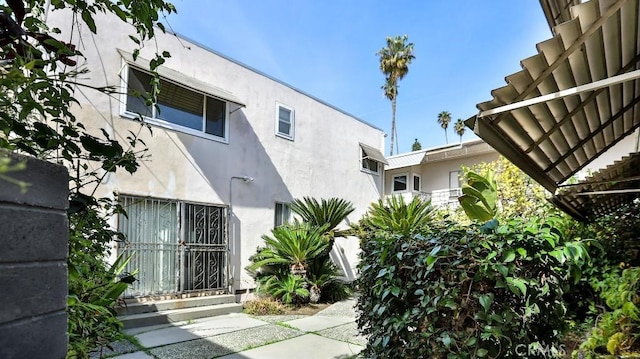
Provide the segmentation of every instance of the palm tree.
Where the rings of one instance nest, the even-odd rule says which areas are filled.
[[[438,122],[444,130],[445,132],[445,138],[447,145],[448,143],[447,129],[451,119],[451,114],[447,111],[442,111],[442,112],[438,114],[437,122],[438,120]]]
[[[464,124],[463,120],[459,118],[455,123],[454,126],[454,130],[457,135],[459,135],[460,139],[460,144],[462,141],[462,137],[464,134],[466,130],[465,124]]]
[[[408,66],[415,57],[413,54],[413,43],[407,43],[408,38],[407,34],[402,36],[388,37],[386,39],[387,46],[383,48],[376,53],[380,59],[380,68],[385,76],[385,83],[382,87],[387,98],[391,101],[392,107],[392,119],[391,134],[390,155],[393,155],[393,148],[396,137],[396,123],[395,119],[396,107],[396,101],[398,90],[398,81],[402,79],[408,72]]]

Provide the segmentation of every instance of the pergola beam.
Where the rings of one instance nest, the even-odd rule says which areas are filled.
[[[563,98],[569,96],[597,90],[601,88],[608,87],[629,81],[635,80],[640,78],[640,70],[636,70],[626,73],[590,83],[563,90],[553,93],[518,102],[488,110],[482,111],[477,116],[481,118],[494,115],[546,102]]]

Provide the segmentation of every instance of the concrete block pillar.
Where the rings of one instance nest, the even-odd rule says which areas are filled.
[[[66,210],[68,203],[68,174],[65,167],[32,158],[0,151],[0,158],[9,156],[13,163],[26,162],[26,170],[3,174],[30,184],[23,194],[19,187],[0,178],[0,358],[64,358],[67,351],[67,317],[66,313],[67,279],[68,228]]]

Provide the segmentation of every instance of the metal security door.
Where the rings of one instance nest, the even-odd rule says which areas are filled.
[[[120,196],[120,203],[126,211],[128,215],[121,214],[118,218],[118,229],[126,235],[127,241],[119,244],[118,253],[131,258],[124,271],[135,273],[137,281],[123,294],[128,297],[134,296],[166,295],[188,292],[219,292],[227,289],[228,279],[228,253],[226,223],[226,208],[222,207],[194,204],[175,201],[125,196]]]
[[[226,208],[193,204],[183,204],[182,218],[181,265],[180,291],[184,292],[199,291],[222,291],[227,289],[227,264],[228,243],[226,233]]]
[[[156,199],[121,196],[120,203],[126,211],[128,215],[120,214],[118,220],[118,230],[125,234],[127,241],[119,244],[119,254],[131,258],[125,269],[127,272],[134,273],[137,279],[129,289],[125,292],[125,296],[143,296],[175,293],[178,289],[177,271],[179,260],[179,230],[178,203],[174,201],[160,200]]]

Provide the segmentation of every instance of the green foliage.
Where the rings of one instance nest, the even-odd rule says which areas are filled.
[[[415,138],[414,143],[412,145],[412,151],[418,151],[422,149],[422,146],[420,142],[419,142],[417,138]]]
[[[264,282],[261,290],[276,298],[277,298],[286,304],[301,304],[307,301],[310,293],[306,287],[307,285],[306,279],[301,276],[289,273],[283,277],[271,276]]]
[[[536,217],[543,218],[547,216],[556,216],[561,212],[551,205],[546,199],[550,194],[540,185],[534,181],[521,170],[506,159],[500,155],[498,160],[492,162],[479,164],[475,165],[470,168],[463,166],[463,172],[471,171],[483,177],[487,177],[490,171],[493,173],[497,191],[497,201],[496,205],[499,211],[497,219],[525,218]]]
[[[443,111],[438,114],[437,119],[438,124],[442,127],[445,132],[445,135],[446,143],[448,143],[447,129],[449,124],[451,121],[451,113],[447,111]]]
[[[482,176],[472,171],[465,172],[466,183],[462,183],[462,191],[463,195],[458,198],[461,205],[468,217],[472,220],[476,220],[486,222],[496,217],[497,211],[497,186],[495,181],[493,172],[489,170],[486,176]]]
[[[57,11],[66,8],[75,13],[78,25],[85,24],[93,34],[98,32],[94,17],[103,13],[114,14],[121,19],[123,26],[133,25],[137,33],[129,37],[136,48],[133,52],[136,58],[144,41],[151,39],[157,28],[164,30],[158,14],[175,12],[174,5],[163,0],[134,1],[86,0],[17,0],[0,3],[0,148],[30,155],[67,166],[71,175],[71,191],[69,209],[69,298],[68,302],[69,346],[68,358],[87,358],[90,351],[118,339],[120,325],[113,312],[117,298],[133,279],[129,274],[121,273],[125,259],[120,258],[112,268],[103,261],[109,254],[109,244],[113,239],[124,240],[123,235],[111,230],[107,218],[122,211],[113,200],[94,198],[97,185],[109,174],[121,169],[133,174],[138,168],[138,159],[144,155],[146,150],[136,133],[129,133],[124,145],[113,138],[105,128],[96,133],[88,131],[71,110],[78,102],[74,96],[78,87],[98,91],[108,96],[113,94],[114,88],[88,86],[77,80],[79,75],[86,76],[86,71],[78,68],[76,58],[82,57],[79,46],[56,39],[59,29],[49,27],[42,20],[47,10]],[[158,93],[156,68],[171,54],[157,51],[151,62],[151,71],[155,74],[152,93],[148,95],[152,101]]]
[[[279,315],[285,313],[285,308],[283,304],[279,301],[275,300],[271,297],[259,297],[255,299],[248,301],[243,304],[243,312],[250,315]]]
[[[462,137],[464,134],[466,130],[466,127],[463,120],[459,118],[460,119],[457,119],[454,125],[454,131],[460,138],[460,142],[462,142]]]
[[[361,293],[358,299],[359,318],[358,323],[363,334],[368,335],[368,344],[364,354],[369,358],[430,358],[519,357],[523,348],[533,354],[528,357],[546,357],[550,348],[560,348],[560,335],[564,325],[563,287],[569,283],[573,267],[589,259],[583,243],[567,242],[562,229],[562,220],[556,217],[546,220],[514,220],[501,225],[494,220],[483,225],[473,224],[467,227],[460,227],[449,222],[407,234],[391,231],[363,232],[360,276],[356,283]]]
[[[433,222],[434,214],[434,210],[429,201],[425,201],[418,197],[414,197],[411,202],[405,203],[403,196],[389,196],[384,199],[379,199],[377,203],[373,203],[367,213],[360,221],[359,226],[355,226],[357,230],[364,231],[386,231],[408,236],[423,230]]]
[[[322,199],[319,203],[317,199],[309,197],[305,197],[302,199],[295,199],[290,205],[291,210],[300,216],[302,221],[313,227],[325,227],[326,231],[334,231],[339,224],[347,218],[347,216],[355,210],[352,204],[348,201],[338,198]]]
[[[307,301],[316,302],[320,300],[331,301],[345,299],[350,293],[349,288],[337,279],[338,269],[330,260],[329,255],[335,236],[345,234],[335,229],[354,209],[350,202],[336,198],[318,200],[306,197],[301,200],[297,199],[290,206],[304,221],[274,228],[271,236],[264,235],[265,246],[261,248],[249,260],[253,263],[246,268],[259,283],[259,291],[287,303],[293,302],[299,304]]]
[[[304,224],[297,224],[280,226],[272,229],[272,237],[266,235],[262,236],[266,246],[257,253],[252,259],[253,263],[248,268],[249,271],[255,271],[262,267],[278,265],[288,265],[292,271],[306,271],[311,260],[325,251],[328,245],[323,236],[324,227],[317,228]]]
[[[635,267],[623,270],[621,274],[612,274],[603,281],[598,283],[597,288],[608,309],[601,316],[596,327],[590,333],[586,341],[580,346],[580,350],[575,352],[576,356],[581,355],[588,358],[607,354],[618,357],[622,355],[628,355],[633,352],[637,353],[640,348],[640,344],[637,340],[640,335],[640,287],[640,268]]]

